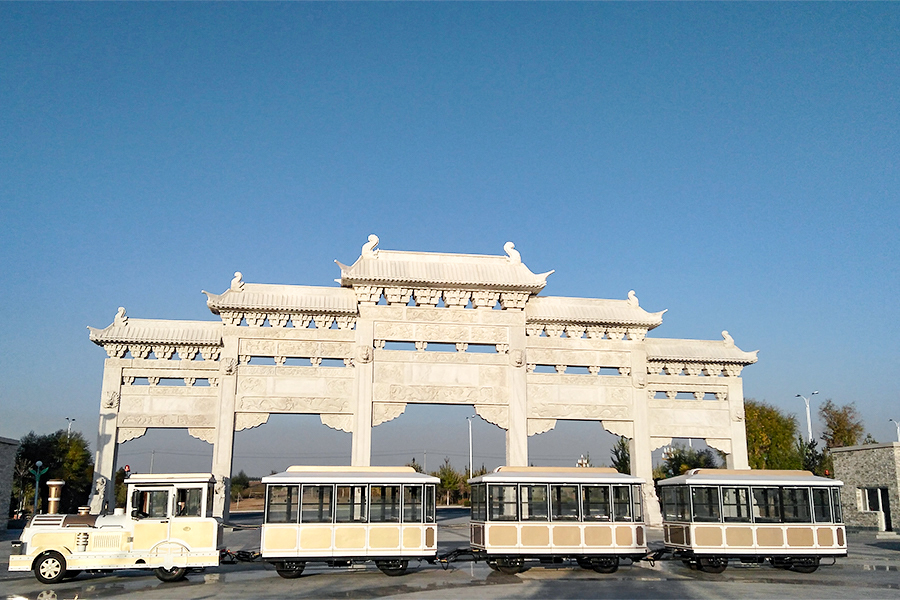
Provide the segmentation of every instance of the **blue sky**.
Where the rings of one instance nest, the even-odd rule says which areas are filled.
[[[882,442],[895,438],[890,418],[899,419],[900,331],[897,326],[900,118],[900,7],[896,3],[282,4],[3,4],[0,8],[0,238],[1,307],[7,324],[0,332],[0,436],[13,437],[65,427],[67,415],[94,440],[104,351],[89,342],[85,326],[106,327],[120,305],[137,318],[213,319],[199,290],[222,292],[237,269],[251,282],[331,285],[340,272],[332,261],[353,262],[368,234],[377,233],[385,249],[495,254],[511,239],[533,272],[553,270],[545,294],[623,299],[634,288],[645,309],[669,311],[653,336],[717,339],[726,328],[743,350],[759,350],[759,363],[744,370],[745,394],[804,416],[797,392],[857,404],[868,429]],[[467,444],[465,416],[435,409],[375,428],[375,445],[448,454]],[[323,443],[348,456],[350,437],[299,417],[237,438],[236,465],[263,441],[294,435],[298,454]],[[177,447],[202,457],[210,447],[185,435],[175,443],[161,437],[126,443],[135,453]],[[477,425],[485,457],[502,454],[502,433],[484,422]],[[421,424],[451,420],[460,426],[444,439],[420,438]],[[549,456],[568,452],[566,432],[530,442]],[[574,423],[582,447],[592,448],[594,432]],[[250,469],[263,469],[277,452],[261,451]]]

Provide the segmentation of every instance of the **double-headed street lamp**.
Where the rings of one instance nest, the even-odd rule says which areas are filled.
[[[799,394],[796,395],[804,400],[806,407],[807,436],[808,443],[812,442],[812,431],[810,411],[810,400],[812,396],[818,394],[818,391],[813,391],[809,398],[808,398]]]
[[[900,422],[898,422],[891,418],[890,421],[894,423],[897,429],[897,434],[898,442],[900,442]]]
[[[68,421],[67,430],[67,442],[70,440],[70,436],[72,424],[77,419],[73,418],[66,417],[67,423]]]

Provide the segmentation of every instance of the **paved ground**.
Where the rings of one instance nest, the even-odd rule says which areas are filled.
[[[310,565],[300,579],[288,580],[280,578],[271,566],[260,562],[223,565],[189,576],[186,581],[164,585],[148,572],[138,570],[95,575],[83,574],[73,580],[49,587],[38,583],[30,573],[8,573],[9,540],[18,536],[13,532],[0,532],[0,599],[70,599],[130,597],[139,599],[254,598],[336,598],[355,599],[400,597],[429,599],[446,598],[779,598],[900,598],[900,541],[877,540],[873,533],[850,534],[850,556],[809,576],[764,566],[731,566],[720,575],[688,570],[678,560],[622,566],[614,575],[602,575],[572,566],[536,567],[513,577],[495,572],[482,563],[454,563],[448,570],[422,563],[402,577],[386,577],[372,565],[338,569]],[[468,510],[439,510],[441,553],[466,545]],[[227,531],[226,542],[230,550],[257,549],[258,529]],[[235,515],[234,522],[249,525],[260,522],[259,515]],[[661,532],[650,530],[651,545],[659,543]]]

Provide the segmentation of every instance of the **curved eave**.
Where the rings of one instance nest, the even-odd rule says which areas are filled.
[[[618,325],[645,327],[652,329],[662,324],[662,317],[666,310],[651,313],[626,300],[544,296],[531,299],[526,306],[526,322],[539,324]]]
[[[758,350],[750,352],[744,351],[732,344],[728,344],[724,341],[706,340],[694,340],[660,339],[647,338],[644,343],[646,348],[648,361],[662,362],[666,361],[677,362],[706,362],[748,365],[758,362]]]
[[[355,294],[342,288],[330,288],[307,286],[291,286],[256,284],[245,284],[244,290],[239,292],[230,290],[218,295],[203,291],[207,296],[207,305],[214,314],[219,314],[222,310],[290,313],[306,313],[345,315],[357,315],[357,300]]]
[[[221,322],[148,320],[129,318],[125,325],[118,325],[114,323],[103,329],[88,326],[90,340],[94,343],[101,346],[108,343],[143,344],[170,344],[208,346],[222,346],[221,330],[222,326]]]

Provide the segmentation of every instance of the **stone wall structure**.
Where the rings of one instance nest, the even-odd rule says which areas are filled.
[[[881,444],[874,444],[831,449],[834,463],[835,477],[843,482],[842,495],[843,514],[845,522],[848,526],[883,531],[896,531],[900,526],[900,442]],[[877,500],[873,497],[874,489],[879,491]]]
[[[16,454],[19,444],[18,440],[0,437],[0,530],[6,530],[8,521],[9,506],[12,490]]]
[[[231,469],[234,432],[262,425],[272,413],[317,413],[323,424],[352,434],[352,465],[370,464],[372,427],[399,417],[410,403],[472,405],[481,417],[506,431],[506,464],[528,466],[528,437],[553,429],[559,419],[599,421],[606,430],[631,439],[632,472],[652,482],[651,452],[678,437],[702,438],[726,454],[729,468],[748,468],[741,373],[743,366],[756,362],[756,352],[742,352],[727,333],[715,341],[648,338],[647,333],[662,323],[663,312],[646,312],[632,290],[624,300],[539,296],[550,273],[535,274],[526,266],[510,241],[503,256],[471,255],[380,250],[373,234],[352,266],[340,264],[340,288],[245,283],[239,272],[223,294],[205,292],[209,309],[222,320],[213,322],[132,319],[120,308],[111,326],[90,330],[90,340],[106,349],[95,477],[111,479],[115,466],[117,444],[141,436],[151,427],[178,427],[214,445],[212,470],[222,481],[216,509],[222,514]],[[652,485],[647,485],[648,510],[658,513]]]

